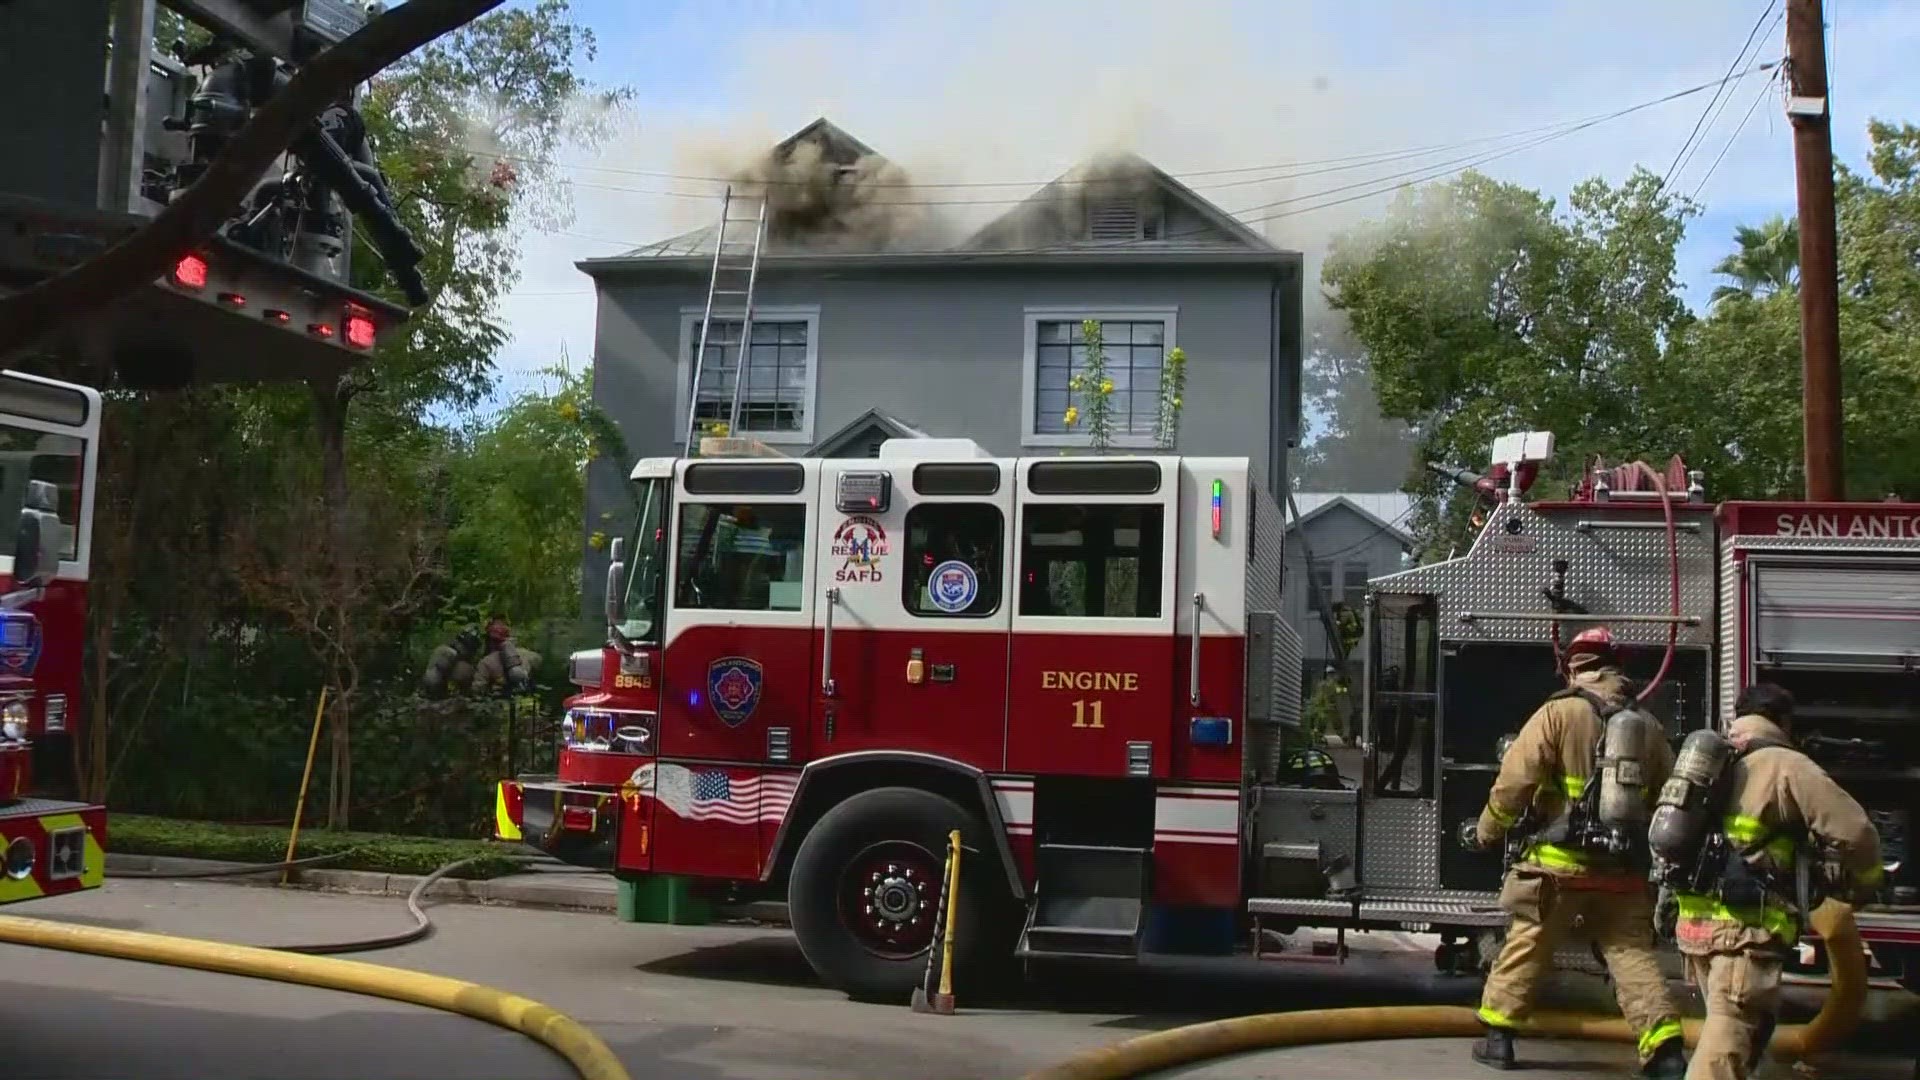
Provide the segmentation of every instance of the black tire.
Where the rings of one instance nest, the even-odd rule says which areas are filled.
[[[996,969],[996,953],[1007,950],[1018,925],[998,856],[983,819],[950,799],[916,788],[892,787],[862,792],[831,808],[810,830],[796,853],[789,882],[789,918],[805,958],[824,982],[856,999],[905,1004],[926,975],[928,954],[925,944],[908,952],[918,935],[904,935],[897,948],[876,949],[876,935],[850,925],[849,875],[870,876],[863,871],[877,852],[902,852],[909,863],[925,858],[934,869],[935,887],[920,894],[933,900],[928,913],[938,912],[937,880],[951,830],[960,829],[964,846],[989,855],[963,855],[954,958],[956,984],[976,984],[975,975]]]

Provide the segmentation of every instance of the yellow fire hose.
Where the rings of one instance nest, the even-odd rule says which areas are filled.
[[[1065,1062],[1028,1074],[1023,1080],[1124,1080],[1227,1055],[1264,1049],[1332,1043],[1421,1038],[1476,1038],[1482,1029],[1473,1009],[1456,1006],[1404,1006],[1317,1010],[1247,1016],[1172,1029],[1086,1052]],[[1858,1026],[1865,1000],[1867,976],[1861,941],[1851,907],[1830,901],[1813,911],[1810,921],[1827,946],[1832,984],[1820,1011],[1808,1024],[1780,1027],[1771,1043],[1771,1052],[1792,1061],[1840,1044]],[[1522,1033],[1544,1038],[1634,1043],[1635,1036],[1621,1019],[1561,1013],[1539,1014]],[[1698,1038],[1698,1021],[1685,1023],[1686,1043],[1691,1047]]]
[[[564,1057],[587,1080],[630,1080],[627,1072],[604,1042],[577,1021],[541,1003],[500,990],[442,976],[355,961],[297,954],[254,947],[132,931],[78,926],[0,914],[0,942],[68,951],[298,984],[390,999],[464,1015],[521,1033],[540,1042]]]

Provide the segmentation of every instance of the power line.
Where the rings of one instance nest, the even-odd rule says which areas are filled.
[[[1324,209],[1396,191],[1497,160],[1616,119],[1724,85],[1734,79],[1742,79],[1754,72],[1776,70],[1780,62],[1772,61],[1749,68],[1729,78],[1703,83],[1583,120],[1514,146],[1430,165],[1398,174],[1353,182],[1231,212],[1233,216],[1319,199],[1329,200],[1242,221],[1242,225],[1254,225]],[[1047,253],[1059,250],[1055,245],[1030,247],[968,250],[937,249],[897,254],[939,254],[957,262],[1014,255]],[[1079,251],[1129,250],[1190,236],[1206,235],[1215,231],[1210,226],[1165,234],[1158,238],[1098,242],[1075,245]],[[628,242],[568,232],[577,238],[615,244]],[[1392,178],[1399,181],[1383,187],[1372,187]]]
[[[1674,177],[1679,167],[1682,156],[1693,143],[1714,106],[1720,100],[1721,94],[1718,88],[1697,119],[1694,126],[1662,178],[1660,190],[1664,190]],[[1729,66],[1728,71],[1720,86],[1725,88],[1734,71],[1746,57],[1747,53],[1778,0],[1769,0],[1766,7],[1755,21],[1744,43]]]
[[[1707,138],[1719,123],[1721,116],[1731,104],[1734,99],[1735,86],[1729,85],[1727,94],[1721,100],[1698,140],[1686,153],[1673,177],[1677,181],[1690,164],[1693,157],[1704,145]],[[1770,36],[1786,17],[1784,7],[1774,18],[1773,23],[1766,32],[1766,36]],[[1768,82],[1774,77],[1769,75]]]
[[[1383,150],[1340,156],[1213,169],[1170,172],[1166,175],[1183,181],[1194,178],[1292,171],[1282,175],[1187,186],[1205,190],[1262,183],[1396,162],[1475,145],[1504,142],[1624,115],[1618,111],[1533,126],[1499,134],[1393,150]],[[556,168],[712,184],[738,184],[738,178],[563,162],[552,159],[502,153],[460,146],[459,151],[479,157]],[[1098,185],[1112,182],[1111,178],[1058,176],[1044,179],[936,182],[924,181],[874,181],[864,186],[882,189],[956,189]],[[569,179],[567,183],[612,190],[692,198],[719,198],[718,194],[633,188]],[[878,205],[1002,205],[1027,201],[1025,197],[1004,200],[974,200],[886,201]],[[1737,80],[1731,70],[1726,77],[1626,110],[1633,111]],[[770,179],[753,183],[768,186],[809,186],[812,181]]]
[[[1766,80],[1747,111],[1703,176],[1692,193],[1691,198],[1696,200],[1742,131],[1777,80],[1777,75]]]

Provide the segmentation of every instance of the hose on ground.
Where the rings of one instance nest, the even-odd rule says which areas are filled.
[[[627,1072],[606,1044],[577,1021],[541,1003],[497,989],[441,976],[354,961],[142,932],[73,925],[32,918],[0,915],[0,942],[88,954],[284,982],[385,998],[463,1015],[522,1033],[544,1044],[563,1056],[586,1080],[630,1080]]]
[[[410,929],[375,937],[320,943],[257,947],[269,951],[318,956],[327,956],[376,951],[400,946],[424,939],[432,934],[435,925],[420,902],[435,884],[456,870],[484,859],[503,858],[513,862],[530,864],[558,862],[550,856],[535,854],[473,856],[444,864],[417,882],[404,900],[414,924]],[[292,869],[338,860],[359,850],[354,849],[286,862],[204,870],[164,872],[146,871],[115,871],[111,877],[164,880],[233,877]]]
[[[1066,1061],[1028,1074],[1023,1080],[1128,1080],[1218,1057],[1257,1050],[1331,1043],[1421,1038],[1474,1038],[1483,1030],[1474,1009],[1458,1006],[1402,1006],[1315,1010],[1247,1016],[1171,1029],[1088,1051]],[[1851,907],[1830,900],[1812,912],[1811,923],[1827,947],[1832,981],[1820,1012],[1807,1024],[1780,1027],[1771,1042],[1772,1054],[1793,1061],[1841,1044],[1857,1028],[1865,1002],[1867,975],[1861,941]],[[1522,1034],[1545,1038],[1633,1043],[1637,1037],[1620,1018],[1543,1012],[1522,1028]],[[1690,1020],[1684,1024],[1687,1046],[1696,1044],[1700,1023]]]

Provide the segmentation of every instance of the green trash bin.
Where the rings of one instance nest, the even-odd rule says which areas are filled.
[[[673,925],[706,925],[712,921],[711,904],[691,895],[690,884],[686,879],[671,875],[644,875],[636,878],[620,880],[618,884],[618,916],[621,921],[632,922],[661,923]]]

